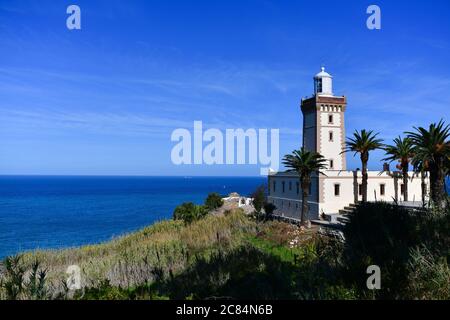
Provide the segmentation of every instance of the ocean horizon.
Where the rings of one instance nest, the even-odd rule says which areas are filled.
[[[175,207],[181,203],[191,201],[201,205],[209,192],[216,192],[224,196],[234,191],[244,195],[249,195],[260,185],[266,183],[266,177],[217,177],[197,176],[193,177],[165,176],[88,176],[10,175],[0,176],[0,259],[20,252],[38,249],[56,249],[100,243],[137,230],[162,220],[170,219]]]

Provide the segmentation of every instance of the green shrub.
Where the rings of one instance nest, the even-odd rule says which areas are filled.
[[[187,224],[189,224],[202,218],[208,213],[205,207],[204,206],[196,205],[192,202],[188,202],[176,207],[176,208],[173,215],[174,220],[181,220],[185,222]]]
[[[35,300],[43,300],[49,298],[46,282],[47,271],[42,269],[39,262],[36,259],[28,269],[23,263],[21,254],[16,256],[8,257],[4,260],[5,268],[5,273],[1,275],[0,284],[0,298],[3,298],[7,300],[26,300],[30,299]],[[5,297],[1,297],[2,294]]]
[[[435,257],[427,247],[423,246],[415,249],[411,250],[411,260],[408,267],[409,274],[408,279],[408,288],[406,298],[415,299],[437,299],[448,300],[450,297],[450,269],[446,257]]]
[[[207,197],[205,201],[205,207],[209,210],[214,210],[220,208],[224,203],[224,202],[221,196],[217,193],[210,193]]]
[[[410,279],[430,279],[432,274],[434,278],[440,278],[434,273],[438,270],[446,270],[445,265],[439,264],[435,261],[446,261],[449,256],[449,237],[450,233],[448,209],[440,209],[442,212],[435,212],[436,209],[428,209],[412,210],[400,206],[383,203],[365,203],[359,205],[355,211],[349,215],[350,221],[345,225],[344,232],[346,242],[343,257],[343,266],[347,283],[357,286],[362,294],[372,298],[375,293],[377,298],[388,299],[418,298],[425,295],[424,290],[417,290],[421,296],[411,297]],[[381,289],[374,292],[368,290],[366,286],[367,275],[366,270],[369,265],[376,265],[380,267],[382,279]],[[417,257],[417,248],[424,246],[431,250],[424,260]],[[434,264],[427,269],[420,262],[424,263],[431,260]],[[426,288],[422,282],[415,287]],[[428,297],[434,296],[430,291]]]
[[[251,246],[244,245],[229,252],[216,251],[209,257],[200,257],[188,268],[182,273],[157,286],[161,293],[168,296],[172,299],[183,299],[190,297],[197,299],[219,298],[256,299],[271,299],[292,298],[292,279],[294,267],[290,264],[282,262],[276,257],[267,254]]]
[[[252,193],[251,198],[253,198],[253,200],[252,202],[256,212],[259,213],[261,213],[262,209],[263,208],[266,201],[265,192],[265,186],[263,185],[261,185]]]
[[[269,216],[273,214],[276,208],[276,206],[274,204],[270,203],[265,203],[264,206],[264,210],[266,214],[266,216]]]

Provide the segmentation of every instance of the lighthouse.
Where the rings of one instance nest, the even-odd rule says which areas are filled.
[[[306,149],[320,153],[327,159],[329,170],[346,170],[346,155],[342,152],[345,142],[345,113],[347,102],[345,96],[334,96],[333,91],[333,77],[322,67],[320,72],[314,76],[314,93],[312,97],[301,100],[301,109],[303,116],[303,145]]]
[[[316,172],[312,174],[308,200],[309,206],[309,219],[316,223],[323,217],[330,221],[336,222],[337,217],[345,212],[349,206],[353,205],[362,199],[361,187],[362,181],[361,171],[357,169],[347,170],[346,155],[343,151],[345,144],[345,116],[347,104],[347,97],[335,95],[333,87],[333,76],[323,68],[313,77],[314,91],[310,97],[301,100],[300,106],[303,117],[303,147],[310,151],[319,152],[327,161],[327,167],[321,175]],[[275,206],[274,215],[295,221],[300,221],[302,202],[301,196],[302,192],[298,173],[289,171],[272,173],[268,177],[268,201]],[[401,202],[403,198],[401,182],[391,172],[384,170],[368,171],[368,201]],[[410,181],[408,187],[412,199],[421,199],[422,195],[421,179],[413,172],[409,172]],[[425,183],[429,186],[428,177]]]

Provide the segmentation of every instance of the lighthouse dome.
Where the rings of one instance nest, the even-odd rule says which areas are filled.
[[[325,71],[325,67],[321,67],[321,71],[315,75],[316,80],[318,78],[322,78],[326,77],[328,78],[332,78],[332,77],[329,73]]]
[[[314,84],[315,94],[318,95],[329,96],[333,96],[332,85],[332,76],[328,73],[326,72],[324,67],[322,67],[320,72],[314,76]]]

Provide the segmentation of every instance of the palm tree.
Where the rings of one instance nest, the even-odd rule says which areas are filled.
[[[413,156],[413,146],[412,141],[408,138],[403,138],[399,137],[394,139],[394,145],[387,145],[384,147],[387,157],[382,160],[385,161],[390,161],[390,162],[398,160],[399,164],[398,168],[401,169],[402,173],[404,189],[404,202],[408,201],[408,171],[410,162]]]
[[[447,172],[448,157],[450,156],[450,141],[448,140],[450,136],[450,126],[445,124],[445,123],[442,119],[438,124],[434,123],[430,125],[428,130],[422,127],[414,127],[415,132],[405,132],[411,140],[414,146],[414,163],[426,163],[430,172],[431,198],[436,205],[443,205],[446,198],[444,185]]]
[[[302,189],[302,201],[301,224],[304,225],[307,221],[307,215],[309,211],[308,199],[311,182],[311,177],[312,173],[316,172],[319,174],[324,174],[321,170],[327,168],[326,159],[320,154],[316,152],[308,151],[302,147],[300,150],[295,150],[290,154],[286,155],[283,160],[283,164],[288,168],[287,172],[297,172],[299,176],[300,180],[300,184]]]
[[[362,201],[365,202],[367,201],[367,184],[368,182],[367,165],[369,158],[369,153],[370,151],[382,148],[382,139],[377,139],[378,133],[374,134],[373,131],[367,131],[364,129],[359,132],[356,129],[352,137],[348,138],[347,137],[346,146],[342,152],[354,152],[354,156],[359,153],[361,158],[362,166]]]

